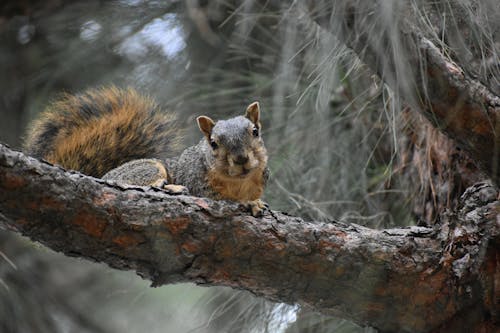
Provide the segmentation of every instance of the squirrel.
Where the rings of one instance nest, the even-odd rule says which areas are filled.
[[[24,143],[25,151],[33,157],[42,158],[53,164],[58,164],[67,169],[76,170],[88,175],[129,185],[156,186],[173,193],[184,193],[219,200],[231,200],[245,204],[255,217],[260,215],[265,205],[261,199],[269,174],[267,166],[267,152],[261,135],[260,108],[258,101],[248,106],[244,115],[216,122],[207,116],[197,116],[198,126],[203,135],[199,143],[186,149],[177,157],[168,156],[178,151],[182,131],[178,128],[174,114],[162,111],[155,101],[131,88],[123,89],[112,87],[91,89],[77,95],[63,94],[59,100],[51,102],[38,119],[33,122]]]

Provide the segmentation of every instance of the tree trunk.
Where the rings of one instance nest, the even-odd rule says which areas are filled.
[[[477,331],[498,325],[500,263],[498,255],[499,234],[497,190],[487,184],[479,184],[466,191],[456,214],[442,214],[440,228],[415,227],[399,229],[373,230],[354,224],[308,222],[279,212],[269,211],[261,218],[251,217],[239,204],[186,196],[172,196],[153,188],[121,186],[76,173],[71,173],[0,146],[0,221],[4,227],[21,233],[57,251],[105,263],[117,269],[133,269],[156,286],[176,282],[193,282],[204,285],[222,285],[247,290],[272,300],[289,303],[298,302],[328,314],[332,314],[388,332],[424,332],[443,329],[444,325],[464,325]]]

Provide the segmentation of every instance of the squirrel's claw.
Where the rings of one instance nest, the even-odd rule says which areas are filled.
[[[260,199],[256,199],[258,200],[248,202],[247,205],[248,208],[251,212],[253,217],[260,217],[264,214],[263,213],[264,208],[268,208],[268,205]]]
[[[166,179],[162,178],[161,178],[159,179],[158,179],[151,184],[151,186],[160,188],[164,189],[163,188],[168,185],[168,181]]]

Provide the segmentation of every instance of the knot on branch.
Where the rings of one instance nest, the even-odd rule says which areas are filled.
[[[467,279],[477,274],[480,268],[481,261],[476,260],[475,258],[484,256],[489,245],[489,241],[493,235],[498,234],[498,230],[497,219],[499,202],[497,201],[498,195],[498,190],[491,183],[485,182],[481,182],[475,184],[467,189],[460,199],[460,206],[456,213],[449,212],[443,213],[441,224],[437,226],[440,230],[440,237],[444,243],[444,252],[440,263],[445,266],[451,266],[453,273],[458,280]]]
[[[460,203],[459,210],[465,214],[477,208],[485,206],[497,200],[498,200],[498,192],[497,188],[488,182],[479,182],[469,187],[462,195],[460,199]]]

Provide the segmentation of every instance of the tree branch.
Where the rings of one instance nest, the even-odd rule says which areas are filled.
[[[495,276],[499,276],[498,250],[491,245],[498,242],[499,226],[496,222],[500,205],[496,200],[497,192],[490,186],[484,184],[470,190],[464,198],[464,206],[457,216],[443,216],[444,222],[441,230],[418,227],[399,229],[374,230],[353,224],[310,222],[270,210],[261,218],[251,217],[239,204],[186,196],[172,196],[158,189],[116,185],[77,173],[66,172],[60,168],[23,155],[0,145],[0,224],[5,228],[19,232],[57,251],[106,263],[117,269],[132,269],[155,285],[179,282],[192,282],[205,285],[221,285],[244,289],[276,301],[307,304],[320,311],[340,316],[387,331],[425,332],[464,311],[493,313],[499,302],[495,297]]]
[[[409,2],[399,3],[392,8],[390,20],[386,22],[388,9],[382,1],[350,0],[342,1],[309,1],[307,10],[312,18],[323,28],[329,31],[350,48],[376,73],[409,104],[416,108],[434,125],[455,141],[471,155],[478,165],[496,184],[500,184],[500,97],[493,93],[477,79],[472,78],[457,64],[421,32],[406,8]]]

